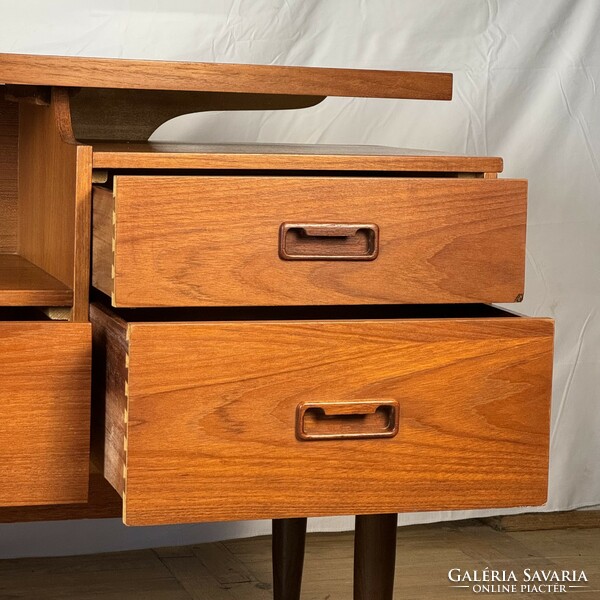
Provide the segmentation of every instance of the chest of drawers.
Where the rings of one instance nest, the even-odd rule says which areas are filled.
[[[523,298],[527,182],[500,178],[503,162],[499,158],[447,156],[374,147],[155,145],[146,140],[159,124],[179,114],[212,109],[287,109],[313,106],[329,95],[450,100],[452,79],[446,74],[163,63],[1,55],[0,81],[6,84],[0,106],[0,306],[1,417],[0,442],[0,505],[6,507],[72,504],[86,517],[90,428],[92,462],[119,495],[125,523],[135,525],[264,518],[275,519],[275,598],[298,598],[299,562],[278,562],[295,543],[299,549],[306,516],[346,514],[375,515],[403,511],[501,507],[542,504],[546,499],[553,326],[549,319],[523,317],[488,305]],[[389,582],[376,593],[376,563],[361,559],[372,575],[359,578],[356,598],[389,598]],[[368,554],[370,521],[358,521],[359,557]]]

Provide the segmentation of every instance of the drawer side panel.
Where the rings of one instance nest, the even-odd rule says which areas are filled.
[[[116,316],[108,313],[99,305],[93,304],[90,308],[90,318],[93,324],[93,353],[94,369],[92,403],[93,416],[92,423],[92,456],[95,463],[101,468],[105,477],[121,496],[124,491],[125,463],[127,430],[127,363],[128,359],[127,324]]]
[[[96,186],[93,191],[92,245],[92,285],[110,297],[113,291],[114,247],[114,198],[111,190]]]

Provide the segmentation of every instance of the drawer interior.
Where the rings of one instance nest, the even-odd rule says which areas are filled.
[[[96,291],[91,298],[97,309],[110,311],[112,315],[128,323],[195,322],[231,321],[300,320],[370,319],[375,320],[403,319],[466,319],[523,317],[519,313],[492,305],[479,303],[467,304],[422,304],[352,305],[306,306],[254,306],[232,307],[126,308],[109,307],[104,295]]]
[[[95,408],[104,420],[94,440],[95,455],[109,481],[124,497],[124,522],[133,525],[220,520],[539,505],[546,500],[553,324],[549,319],[523,318],[497,308],[483,306],[363,307],[315,313],[300,311],[291,319],[290,308],[261,312],[256,309],[225,313],[200,311],[202,321],[194,320],[192,311],[176,314],[131,310],[114,312],[103,305],[92,305],[96,364],[106,361],[97,374]],[[394,432],[393,417],[399,418]]]

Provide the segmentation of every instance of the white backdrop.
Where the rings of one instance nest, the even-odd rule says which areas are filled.
[[[181,118],[160,128],[154,138],[223,142],[275,142],[375,144],[504,156],[506,176],[530,179],[526,294],[519,312],[555,317],[557,325],[549,502],[546,511],[600,504],[600,189],[600,47],[600,2],[596,0],[368,0],[122,0],[86,1],[0,0],[0,52],[365,68],[450,71],[455,74],[453,103],[335,98],[304,111],[196,115]],[[0,525],[0,557],[84,552],[193,542],[268,532],[269,523],[256,522],[131,529],[113,521]],[[400,523],[434,521],[484,513],[401,514]],[[311,519],[310,528],[331,530],[352,527],[351,518]]]

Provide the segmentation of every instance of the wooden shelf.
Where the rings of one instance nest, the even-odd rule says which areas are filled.
[[[192,144],[91,142],[93,146],[93,167],[97,169],[245,169],[352,170],[357,171],[380,170],[389,171],[499,173],[503,168],[502,158],[489,157],[450,156],[435,152],[374,146],[258,144],[226,144],[196,145]]]
[[[0,306],[71,306],[74,295],[70,289],[38,267],[21,256],[16,254],[0,254]]]
[[[364,97],[452,100],[452,74],[403,71],[365,70],[329,68],[158,61],[11,54],[0,54],[0,83],[20,85],[191,91],[236,93]]]

